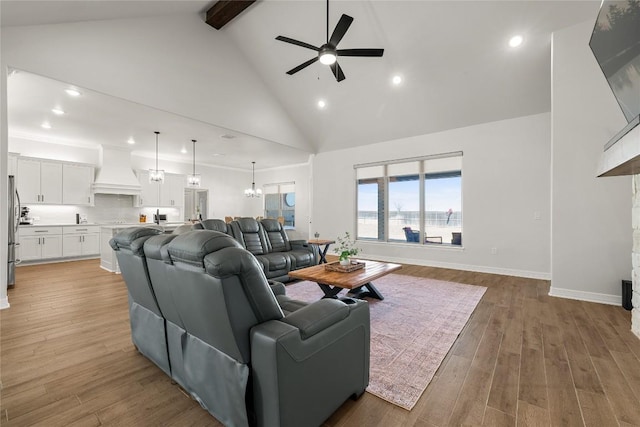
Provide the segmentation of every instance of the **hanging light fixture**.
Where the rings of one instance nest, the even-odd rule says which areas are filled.
[[[155,131],[156,139],[156,165],[155,169],[150,169],[149,172],[149,182],[151,183],[155,182],[160,183],[160,184],[164,182],[164,170],[159,170],[158,167],[158,137],[160,133],[161,132]]]
[[[187,182],[189,187],[200,187],[201,182],[201,178],[200,174],[196,174],[195,167],[195,158],[196,154],[195,147],[195,143],[198,142],[194,139],[193,141],[192,139],[193,147],[193,167],[192,174],[187,176]]]
[[[259,198],[262,194],[262,190],[258,188],[257,190],[255,187],[255,161],[253,161],[252,164],[252,183],[251,188],[247,188],[244,192],[245,196],[250,197],[255,197]]]

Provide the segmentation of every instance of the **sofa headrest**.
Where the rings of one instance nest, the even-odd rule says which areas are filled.
[[[228,235],[220,232],[208,230],[196,230],[178,235],[169,243],[167,250],[171,259],[174,263],[181,262],[202,268],[204,267],[204,257],[208,254],[227,247],[236,247],[241,248],[240,244]]]
[[[192,224],[182,224],[174,229],[172,233],[172,234],[176,234],[176,235],[185,233],[194,229]]]
[[[150,237],[162,234],[162,230],[150,227],[131,227],[121,231],[114,236],[109,242],[110,245],[114,250],[127,249],[131,250],[135,255],[144,256],[143,246],[145,241]]]
[[[162,248],[170,243],[174,239],[179,235],[176,234],[164,234],[160,235],[154,236],[144,242],[144,252],[147,258],[152,259],[159,260],[163,260],[162,252]]]
[[[262,267],[257,259],[248,251],[240,247],[227,247],[211,253],[206,256],[204,260],[206,272],[210,275],[221,280],[234,276],[238,277],[254,313],[260,323],[270,320],[280,320],[284,315],[267,280]]]
[[[219,219],[207,219],[202,221],[201,220],[200,226],[206,230],[218,231],[220,232],[227,233],[228,231],[227,225],[223,220]]]
[[[281,227],[281,224],[275,219],[262,219],[261,222],[264,228],[267,232],[276,232],[280,231]]]
[[[244,233],[255,233],[259,232],[259,225],[258,221],[253,218],[247,217],[245,218],[240,218],[236,220],[239,226],[240,230]]]

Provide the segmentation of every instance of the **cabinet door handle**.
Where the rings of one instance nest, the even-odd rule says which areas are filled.
[[[47,230],[35,230],[36,233],[46,233],[49,231]]]
[[[45,239],[43,236],[42,240],[43,246],[45,243]]]
[[[88,202],[89,204],[91,199],[89,195],[88,197]]]
[[[42,200],[40,201],[44,202],[45,200],[45,198],[43,194],[42,196]]]

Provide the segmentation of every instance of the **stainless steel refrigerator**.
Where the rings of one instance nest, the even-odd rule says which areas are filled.
[[[17,234],[20,218],[20,211],[21,211],[19,194],[18,193],[15,182],[15,177],[12,175],[8,175],[8,204],[9,208],[8,217],[8,270],[7,285],[12,288],[15,284],[15,269],[16,263],[20,261],[16,259]]]

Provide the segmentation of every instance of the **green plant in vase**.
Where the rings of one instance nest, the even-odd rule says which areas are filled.
[[[340,236],[336,238],[337,245],[334,249],[334,252],[339,254],[340,265],[345,265],[349,264],[349,258],[358,254],[360,249],[356,247],[356,240],[352,240],[349,232],[345,232],[344,236]]]

